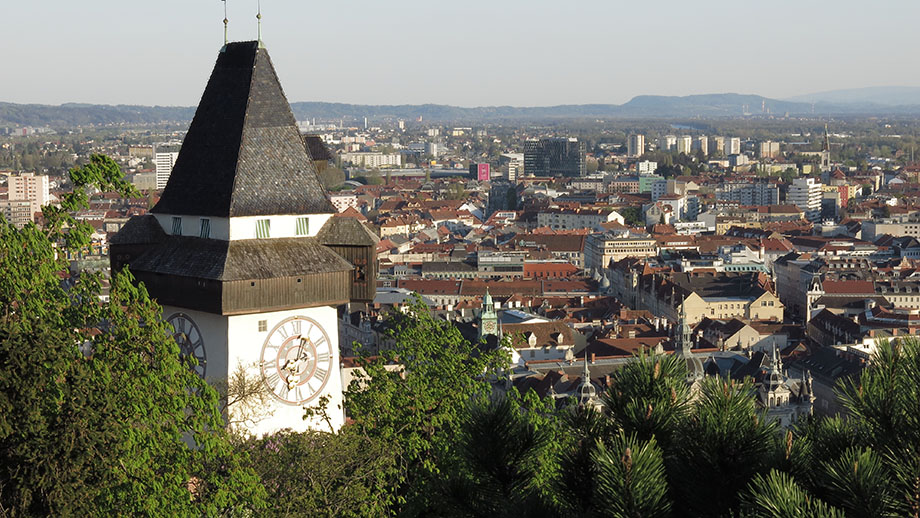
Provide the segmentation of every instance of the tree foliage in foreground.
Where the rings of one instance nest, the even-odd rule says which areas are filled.
[[[112,159],[95,154],[87,165],[70,171],[75,192],[63,196],[60,208],[45,207],[45,230],[30,224],[21,230],[0,221],[0,370],[0,516],[82,515],[87,516],[215,516],[259,508],[263,493],[255,473],[245,466],[245,457],[236,452],[225,435],[215,392],[190,370],[160,318],[160,309],[141,287],[135,287],[128,271],[112,277],[109,303],[100,303],[102,277],[90,273],[67,279],[64,251],[78,251],[89,243],[92,228],[71,218],[71,212],[88,206],[87,185],[127,195],[135,194]]]
[[[675,517],[918,516],[917,437],[916,408],[920,408],[920,344],[910,339],[893,346],[884,345],[857,383],[838,387],[851,419],[811,417],[792,430],[781,431],[757,404],[751,383],[707,378],[696,395],[686,388],[686,362],[669,355],[644,355],[613,372],[600,410],[540,399],[532,392],[497,396],[488,389],[487,380],[499,380],[500,358],[490,358],[462,339],[453,327],[432,318],[418,303],[407,314],[398,315],[390,335],[396,347],[384,359],[368,360],[367,376],[349,392],[348,410],[358,432],[383,443],[399,460],[384,477],[394,482],[386,497],[386,514],[406,516],[433,514],[462,517],[538,515],[542,516],[613,517],[666,516]],[[405,368],[391,371],[383,367],[398,361]]]
[[[461,423],[470,403],[488,398],[491,388],[487,379],[489,373],[497,373],[507,362],[506,355],[499,350],[485,351],[465,340],[454,325],[434,319],[421,299],[417,299],[403,311],[390,314],[386,336],[392,345],[375,357],[366,357],[360,361],[365,373],[359,373],[346,392],[346,408],[358,432],[386,444],[397,460],[391,476],[393,505],[405,505],[422,513],[429,503],[427,489],[446,465],[450,465]]]
[[[268,494],[268,508],[260,512],[258,516],[273,517],[306,516],[335,518],[384,516],[388,511],[386,496],[389,486],[388,474],[392,472],[394,457],[385,444],[355,433],[353,428],[347,427],[338,433],[308,431],[303,433],[284,431],[258,439],[248,439],[239,446],[247,453]]]

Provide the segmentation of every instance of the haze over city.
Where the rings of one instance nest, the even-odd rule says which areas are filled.
[[[758,94],[778,99],[828,90],[874,86],[920,84],[920,72],[908,65],[906,52],[920,8],[917,2],[884,2],[883,6],[857,1],[819,2],[611,2],[430,2],[282,2],[267,0],[262,4],[264,36],[290,101],[320,101],[365,104],[419,104],[543,106],[565,104],[622,103],[639,94],[678,95],[731,92]],[[68,102],[192,106],[197,103],[215,52],[223,42],[223,3],[217,0],[140,2],[105,0],[88,3],[58,1],[5,3],[2,7],[4,69],[8,75],[0,101],[49,104]],[[256,0],[228,0],[230,41],[256,39]]]

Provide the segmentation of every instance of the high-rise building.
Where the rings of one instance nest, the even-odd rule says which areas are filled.
[[[659,151],[668,152],[676,150],[677,137],[673,135],[666,135],[658,138],[658,145]]]
[[[705,136],[698,136],[693,139],[692,150],[694,152],[701,152],[705,156],[709,156],[709,139]]]
[[[158,202],[147,215],[132,217],[110,241],[111,268],[116,272],[126,265],[159,303],[180,352],[199,376],[224,382],[240,368],[271,397],[244,409],[232,404],[224,416],[248,433],[257,436],[288,428],[337,430],[344,424],[343,383],[340,359],[337,306],[350,302],[370,302],[375,295],[377,238],[355,219],[332,217],[336,211],[322,187],[266,49],[258,41],[229,43],[222,49],[185,138],[176,165]],[[328,400],[329,419],[304,419],[304,408],[322,400]]]
[[[793,204],[805,213],[806,219],[812,222],[819,221],[821,213],[822,185],[813,178],[795,178],[789,188],[786,201],[790,204]]]
[[[683,136],[677,137],[676,148],[677,152],[690,155],[691,150],[692,142],[692,136]]]
[[[155,152],[154,159],[156,169],[157,189],[164,189],[166,186],[179,154],[178,152]]]
[[[11,201],[26,201],[30,202],[30,217],[29,221],[34,221],[34,214],[41,211],[41,207],[50,203],[49,178],[45,175],[36,175],[33,173],[23,173],[16,176],[10,176],[8,180],[8,199]]]
[[[725,139],[724,146],[725,144],[724,154],[727,156],[736,155],[741,153],[741,147],[740,138],[736,137],[730,137]]]
[[[709,149],[710,153],[715,154],[724,154],[725,148],[725,138],[720,136],[713,136],[709,138]]]
[[[627,142],[627,157],[638,157],[645,153],[645,136],[640,134],[629,135]]]
[[[771,159],[779,156],[780,151],[780,147],[778,142],[769,141],[759,142],[758,149],[758,156],[761,158],[769,158]]]
[[[500,156],[500,166],[507,169],[505,177],[509,182],[515,182],[519,177],[523,176],[524,164],[524,155],[521,153],[507,153]]]
[[[585,143],[574,138],[543,138],[539,139],[530,139],[524,142],[524,174],[535,176],[548,176],[578,177],[586,175],[586,167],[585,162],[586,148]]]

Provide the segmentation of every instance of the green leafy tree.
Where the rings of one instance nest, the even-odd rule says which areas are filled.
[[[486,350],[467,341],[451,323],[434,319],[420,297],[416,296],[410,304],[390,314],[385,334],[391,345],[383,349],[378,356],[364,357],[360,360],[364,373],[359,372],[346,391],[346,411],[359,432],[388,444],[397,460],[391,477],[393,508],[424,514],[426,506],[435,504],[428,501],[430,484],[451,460],[455,442],[468,407],[471,403],[488,397],[491,392],[489,379],[504,368],[509,360],[503,350]]]
[[[445,196],[447,200],[464,200],[468,198],[469,194],[461,183],[451,183],[448,187],[447,192]]]
[[[624,207],[616,210],[618,213],[623,216],[625,224],[628,226],[646,226],[640,208],[636,207]]]
[[[245,456],[236,453],[224,432],[215,391],[192,372],[160,318],[161,310],[125,270],[112,278],[109,303],[100,302],[102,276],[88,272],[61,282],[68,266],[63,251],[77,252],[88,243],[93,228],[72,218],[71,212],[88,206],[85,186],[136,196],[111,158],[94,154],[85,166],[69,171],[75,191],[62,196],[60,207],[45,207],[45,229],[31,224],[20,230],[0,221],[0,465],[0,516],[82,515],[87,516],[211,516],[260,508],[263,494],[255,473],[245,467]]]
[[[341,169],[330,164],[322,168],[318,168],[318,174],[321,184],[328,190],[338,188],[345,182],[346,178],[345,172]]]
[[[268,494],[268,508],[259,512],[259,516],[270,517],[306,516],[329,517],[373,517],[386,515],[386,495],[389,490],[387,476],[394,462],[393,452],[384,443],[357,433],[349,426],[337,433],[313,432],[297,433],[287,430],[257,439],[247,439],[240,447],[250,455],[252,468],[257,472]]]

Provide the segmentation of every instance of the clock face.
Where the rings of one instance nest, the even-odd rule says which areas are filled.
[[[487,332],[493,333],[496,331],[496,327],[495,323],[491,321],[486,321],[488,322],[483,322],[483,330]]]
[[[322,326],[310,318],[297,316],[283,320],[272,329],[263,346],[260,362],[262,377],[265,384],[278,399],[287,404],[296,405],[304,404],[317,396],[325,386],[331,374],[333,356],[329,338]]]
[[[181,355],[186,358],[193,358],[198,362],[191,369],[203,378],[205,375],[207,362],[203,338],[199,328],[195,322],[188,315],[181,313],[175,313],[167,318],[167,322],[172,326],[173,330],[172,336],[180,348]]]

